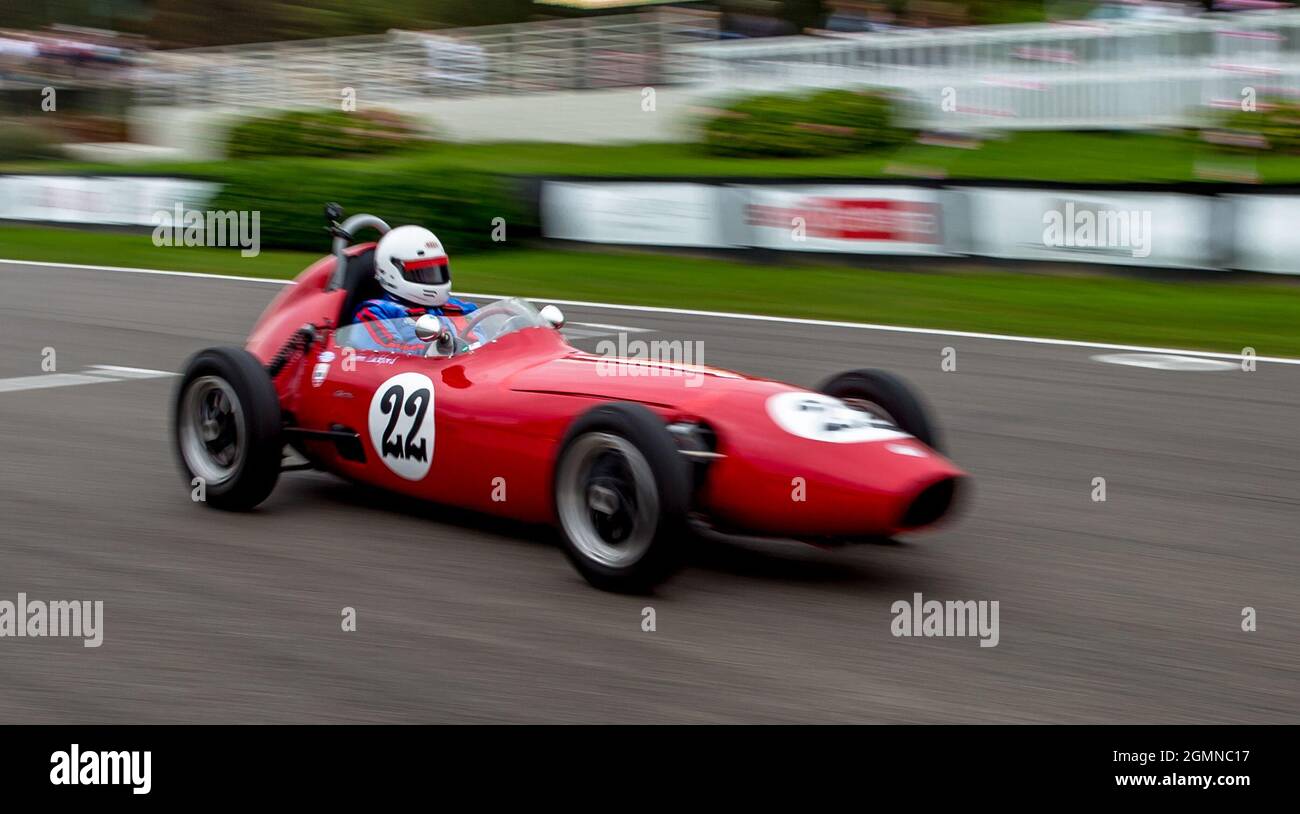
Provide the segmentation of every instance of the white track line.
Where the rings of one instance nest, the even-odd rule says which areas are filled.
[[[86,370],[78,374],[60,373],[48,373],[40,375],[0,379],[0,393],[39,389],[151,378],[163,378],[178,375],[172,372],[107,365],[93,365]]]
[[[37,261],[11,260],[0,258],[0,264],[49,268],[58,268],[80,270],[109,271],[118,272],[200,278],[215,278],[258,283],[281,285],[291,284],[292,280],[273,279],[269,278],[167,270],[145,269],[140,268],[74,264]]]
[[[580,325],[586,327],[626,332],[650,332],[650,329],[629,326],[615,325],[603,323],[581,322],[576,322],[572,323],[566,323],[566,328],[569,324],[576,326]],[[497,295],[464,295],[467,296],[473,296],[481,298],[501,298]]]
[[[1246,357],[1240,354],[1158,347],[939,329],[922,328],[844,321],[825,320],[663,307],[629,305],[536,297],[529,297],[537,301],[577,307],[710,318],[768,322],[886,332],[980,339],[1042,345],[1183,355],[1206,358],[1240,360],[1253,357],[1254,361],[1300,366],[1300,359],[1268,356]],[[53,268],[106,271],[217,279],[280,285],[292,284],[290,280],[137,268],[71,264],[40,261],[7,260],[0,257],[0,264]],[[458,292],[458,296],[482,299],[503,299],[510,295],[480,294]]]

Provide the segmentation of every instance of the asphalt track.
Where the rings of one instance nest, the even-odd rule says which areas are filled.
[[[975,489],[957,522],[897,544],[822,550],[787,542],[702,540],[690,566],[652,598],[607,595],[586,587],[543,531],[391,499],[316,473],[290,473],[260,511],[224,515],[192,502],[172,460],[165,419],[174,378],[127,378],[73,386],[0,391],[0,598],[104,600],[104,645],[90,650],[74,639],[0,638],[0,723],[309,722],[1300,722],[1300,495],[1300,366],[1261,363],[1255,371],[1177,372],[1102,364],[1090,348],[570,307],[569,321],[627,325],[704,343],[704,362],[808,385],[842,369],[879,365],[900,372],[924,390],[943,423],[952,457],[974,474]],[[41,374],[42,349],[54,347],[60,374],[110,365],[169,371],[202,346],[240,342],[278,286],[263,283],[0,264],[0,381]],[[974,638],[895,638],[890,605],[919,593],[938,600],[998,600],[1000,644],[982,649]],[[357,609],[358,631],[340,631],[343,607]],[[940,370],[944,347],[956,349],[957,371]],[[1092,501],[1094,477],[1107,479],[1107,501]],[[1240,629],[1245,606],[1257,612],[1257,631]],[[646,605],[656,610],[656,631],[641,630]]]

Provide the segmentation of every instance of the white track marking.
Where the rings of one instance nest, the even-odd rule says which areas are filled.
[[[608,336],[618,333],[632,333],[653,332],[652,329],[596,323],[580,322],[574,322],[565,324],[562,330],[565,336],[572,340],[590,339],[599,337]]]
[[[968,338],[1053,346],[1168,354],[1240,361],[1248,357],[1238,354],[1194,350],[989,333],[788,317],[651,306],[628,305],[536,297],[527,299],[560,305],[641,313],[656,313],[707,318],[756,321],[897,333]],[[69,264],[40,261],[6,260],[0,257],[0,264],[39,267],[181,276],[282,285],[292,284],[289,280],[136,268]],[[1300,358],[1254,356],[1254,361],[1300,366]],[[512,295],[478,294],[461,292],[457,296],[490,300],[505,299]]]
[[[1125,354],[1105,354],[1091,356],[1093,360],[1105,363],[1171,371],[1195,371],[1199,372],[1237,370],[1242,366],[1223,360],[1163,354],[1127,353]]]
[[[563,330],[564,336],[570,340],[582,340],[595,338],[609,335],[611,332],[577,329],[566,326]]]
[[[566,323],[567,328],[569,324],[576,326],[581,326],[601,329],[605,329],[617,332],[619,331],[635,333],[642,332],[651,332],[652,329],[600,323],[584,322],[576,322],[572,323]],[[482,297],[488,295],[476,295]],[[475,295],[466,295],[470,297]]]
[[[154,378],[164,375],[179,375],[160,371],[141,368],[111,365],[92,365],[91,368],[96,371],[94,375],[125,379],[138,378]]]
[[[37,376],[19,377],[0,379],[0,393],[25,390],[49,388],[105,382],[111,380],[102,377],[78,374],[64,374],[53,373]]]
[[[146,269],[141,268],[74,264],[37,261],[11,260],[0,258],[0,264],[4,264],[45,268],[58,268],[80,270],[107,271],[128,273],[231,280],[246,282],[280,285],[292,284],[292,280],[270,278],[168,270]]]
[[[0,379],[0,393],[39,389],[141,379],[170,377],[178,374],[170,372],[145,369],[104,365],[95,365],[81,373],[71,374],[51,373],[40,375]]]
[[[1240,354],[1048,338],[943,329],[936,329],[866,323],[762,315],[650,306],[642,306],[556,299],[538,296],[527,298],[544,303],[599,309],[623,310],[641,313],[654,313],[720,319],[755,321],[911,334],[956,337],[1044,345],[1180,355],[1214,359],[1242,360],[1250,357],[1255,361],[1300,366],[1300,358],[1261,356],[1246,357]],[[507,295],[480,294],[461,292],[457,296],[469,298],[492,299],[504,299]]]

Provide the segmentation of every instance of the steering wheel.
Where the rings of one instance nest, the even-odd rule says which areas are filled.
[[[515,314],[508,317],[494,332],[496,338],[516,330],[531,327],[531,323],[525,315]],[[464,327],[464,333],[468,335],[473,333],[480,323],[494,317],[499,317],[500,313],[490,312],[476,317],[472,316],[468,318]]]
[[[499,336],[533,326],[526,316],[518,314],[511,317],[502,325],[501,329],[498,333]],[[520,323],[517,327],[513,327],[516,323]]]

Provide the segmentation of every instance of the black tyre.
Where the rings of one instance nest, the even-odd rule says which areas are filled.
[[[248,510],[260,504],[272,492],[278,479],[282,450],[280,405],[274,384],[257,358],[242,348],[218,347],[199,352],[189,360],[174,399],[172,434],[183,473],[192,487],[199,478],[206,504],[228,510]]]
[[[560,445],[553,481],[555,507],[565,554],[586,580],[599,589],[621,592],[646,592],[669,577],[681,564],[688,533],[686,521],[691,493],[691,471],[661,419],[644,406],[630,403],[614,403],[592,409],[574,421]]]
[[[942,451],[938,428],[920,395],[902,378],[883,370],[863,369],[838,374],[820,385],[818,391],[842,400],[857,408],[889,421],[937,451]]]

